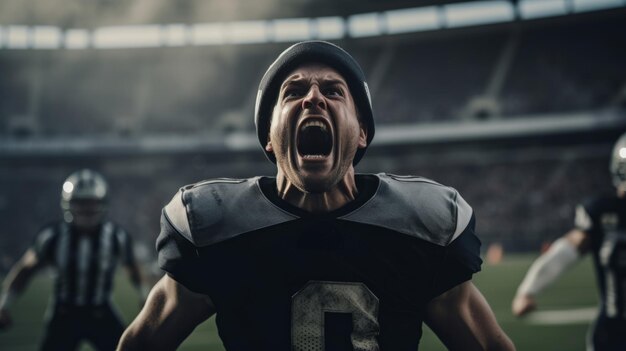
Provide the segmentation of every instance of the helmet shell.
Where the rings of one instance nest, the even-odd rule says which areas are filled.
[[[79,199],[94,200],[105,202],[108,200],[108,185],[104,177],[99,173],[89,169],[82,169],[71,174],[63,183],[61,195],[61,205],[64,210],[68,210],[70,201]]]

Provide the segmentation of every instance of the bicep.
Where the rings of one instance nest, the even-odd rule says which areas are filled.
[[[120,350],[150,349],[155,350],[167,350],[176,349],[181,342],[191,333],[196,326],[211,316],[216,311],[208,296],[192,292],[168,276],[164,276],[155,286],[150,293],[144,307],[125,332],[120,343]]]
[[[514,346],[499,326],[493,313],[484,297],[470,280],[451,289],[432,300],[427,307],[426,322],[450,350],[512,350]]]

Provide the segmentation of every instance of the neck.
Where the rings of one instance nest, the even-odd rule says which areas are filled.
[[[278,196],[290,204],[311,213],[323,213],[332,211],[341,207],[354,200],[358,194],[353,167],[350,167],[340,182],[324,192],[318,193],[311,193],[301,190],[285,177],[283,173],[279,171],[277,175],[277,184]]]

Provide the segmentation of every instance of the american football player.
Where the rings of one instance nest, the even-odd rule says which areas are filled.
[[[63,184],[61,198],[64,220],[44,227],[37,236],[33,244],[11,270],[4,282],[0,303],[0,328],[4,329],[13,324],[9,308],[12,303],[25,288],[33,275],[43,267],[52,266],[54,273],[54,293],[48,308],[46,328],[41,346],[41,350],[76,350],[81,341],[88,341],[98,350],[113,350],[124,329],[122,322],[111,304],[111,296],[114,274],[119,261],[126,267],[132,283],[146,296],[148,289],[143,283],[138,266],[134,259],[131,238],[121,227],[105,219],[108,200],[108,187],[104,178],[97,172],[87,169],[83,169],[71,174]]]
[[[626,134],[623,134],[614,146],[610,168],[617,194],[609,197],[597,197],[589,199],[578,206],[576,210],[574,228],[553,243],[548,251],[541,255],[531,266],[520,286],[512,303],[512,310],[515,316],[523,316],[537,308],[536,296],[559,277],[570,267],[580,260],[587,252],[592,254],[600,295],[599,313],[587,336],[587,350],[617,351],[626,349],[626,275]]]
[[[321,40],[297,43],[284,51],[269,68],[260,82],[255,113],[258,138],[268,158],[278,166],[276,176],[245,179],[214,179],[183,187],[162,211],[162,228],[157,243],[159,263],[168,274],[152,289],[147,304],[121,338],[119,350],[175,349],[198,323],[215,314],[220,337],[226,350],[417,350],[425,321],[452,350],[513,350],[512,343],[498,325],[486,301],[471,281],[472,275],[480,270],[479,241],[475,234],[473,210],[456,190],[425,178],[384,174],[355,174],[354,169],[374,137],[375,127],[368,86],[361,68],[352,56],[336,45]]]

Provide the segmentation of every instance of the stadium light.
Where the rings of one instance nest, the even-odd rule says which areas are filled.
[[[424,7],[386,11],[384,15],[386,23],[387,34],[395,34],[415,32],[427,30],[432,30],[441,28],[440,18],[437,7],[431,6],[429,7]]]
[[[197,24],[192,27],[192,43],[195,45],[211,45],[222,44],[225,42],[224,27],[223,25],[218,23],[219,24]]]
[[[5,31],[6,39],[6,47],[13,49],[25,49],[30,46],[31,28],[26,26],[8,26]]]
[[[32,46],[41,49],[58,49],[61,45],[61,31],[58,27],[48,26],[37,26],[33,27],[32,38]]]
[[[160,26],[154,25],[144,25],[140,26],[126,26],[104,27],[96,29],[93,34],[93,46],[96,48],[106,49],[140,47],[157,47],[161,45],[161,30]]]
[[[225,39],[228,43],[237,44],[264,43],[268,42],[269,31],[268,30],[268,25],[266,21],[243,21],[241,22],[233,22],[228,24],[225,31]]]
[[[567,5],[565,0],[521,0],[518,4],[521,19],[531,19],[549,17],[567,14]]]
[[[15,49],[49,49],[61,47],[69,49],[84,49],[92,46],[99,49],[194,45],[198,46],[232,44],[246,44],[274,42],[293,42],[311,39],[336,40],[348,36],[356,38],[417,32],[421,31],[482,25],[515,21],[517,12],[522,20],[559,16],[574,13],[609,9],[626,6],[626,0],[517,0],[484,0],[461,2],[435,6],[428,6],[351,15],[346,19],[336,16],[313,18],[298,18],[220,23],[201,23],[193,25],[176,24],[103,27],[91,31],[84,29],[68,29],[64,33],[56,27],[44,26],[12,26],[0,27],[0,48]]]
[[[64,46],[69,49],[85,49],[89,47],[90,39],[90,34],[87,30],[81,29],[70,29],[65,32]]]
[[[161,28],[163,45],[173,47],[178,46],[182,46],[187,45],[190,41],[189,37],[190,33],[189,27],[185,25],[181,24],[169,24],[171,25],[166,25]]]
[[[281,19],[272,21],[273,27],[273,40],[277,42],[286,42],[306,40],[313,38],[312,37],[311,23],[309,18],[295,18],[291,19]]]
[[[619,7],[624,5],[624,0],[573,0],[574,12],[583,12],[601,10]]]
[[[356,38],[361,37],[378,36],[382,34],[381,22],[379,13],[368,13],[364,14],[353,15],[348,18],[348,31],[351,37],[355,37]]]
[[[508,1],[496,0],[491,1],[482,1],[450,4],[444,6],[445,19],[446,21],[445,25],[450,28],[467,26],[488,24],[513,21],[515,17],[515,12],[512,4]]]
[[[339,17],[321,17],[314,20],[316,27],[316,35],[317,39],[330,40],[343,38],[345,35],[345,23],[343,18]]]

